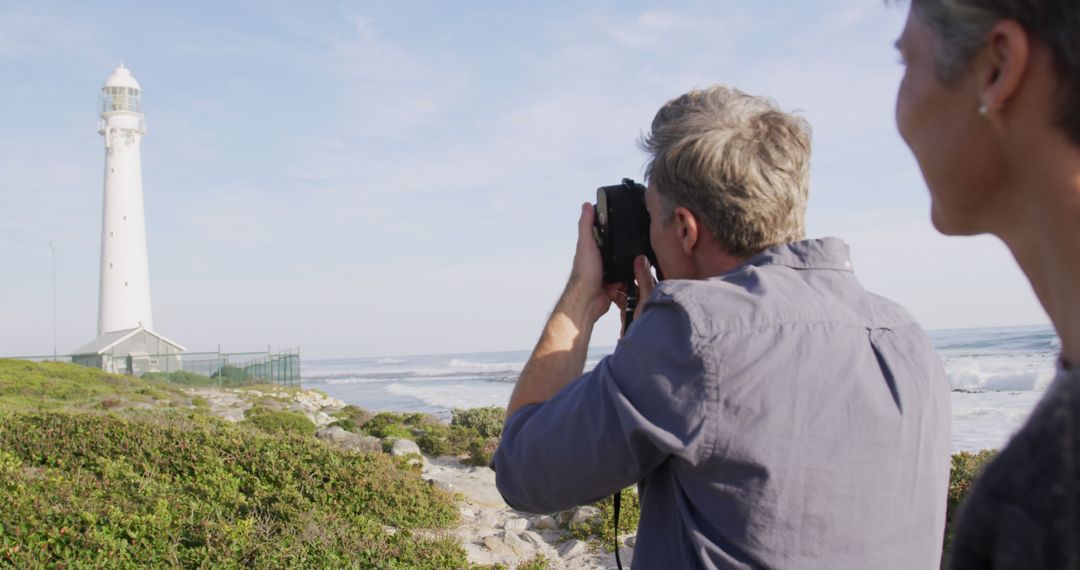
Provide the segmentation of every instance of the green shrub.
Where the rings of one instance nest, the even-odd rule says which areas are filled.
[[[406,415],[402,421],[407,425],[417,427],[421,427],[441,425],[446,425],[435,416],[427,413],[418,412]]]
[[[950,552],[954,529],[960,507],[979,475],[988,463],[997,454],[996,450],[982,450],[975,453],[964,451],[952,455],[949,486],[947,498],[946,519],[946,528],[942,561],[942,567],[946,565]]]
[[[211,375],[211,378],[217,380],[221,386],[233,386],[249,384],[256,380],[243,368],[231,365],[225,365],[220,369]]]
[[[484,438],[501,437],[505,412],[504,408],[493,406],[469,409],[453,409],[451,425],[457,425],[476,430],[480,436]]]
[[[401,424],[391,424],[382,429],[379,436],[389,442],[393,440],[400,439],[415,440],[416,437],[413,431],[409,428]]]
[[[152,394],[140,394],[141,390],[150,389],[151,384],[139,378],[107,373],[101,370],[72,364],[55,362],[35,362],[7,359],[0,359],[0,410],[25,411],[92,409],[103,409],[102,401],[108,399],[116,402],[147,399],[148,395],[156,399],[167,399],[186,402],[188,397],[178,389],[154,383]]]
[[[487,438],[477,437],[472,440],[468,447],[468,456],[464,463],[475,466],[489,466],[500,441],[496,438]]]
[[[150,372],[143,374],[142,379],[147,381],[164,382],[189,386],[218,386],[220,382],[205,375],[182,370],[168,372]]]
[[[401,468],[399,460],[380,454],[351,454],[302,438],[283,438],[197,415],[132,419],[111,415],[47,413],[7,413],[0,416],[0,538],[0,566],[25,568],[52,567],[391,568],[467,568],[468,563],[461,545],[423,529],[451,527],[459,516],[452,499]]]
[[[377,437],[385,437],[382,432],[390,426],[397,425],[404,426],[404,416],[393,412],[382,412],[377,414],[368,421],[362,426],[362,430],[370,435]]]
[[[458,425],[448,426],[444,424],[424,426],[423,433],[416,440],[422,451],[426,454],[434,456],[461,456],[469,453],[469,444],[480,436],[476,430]]]
[[[542,554],[536,554],[532,559],[520,563],[516,568],[516,570],[546,570],[551,567],[548,559]]]
[[[245,422],[255,426],[269,433],[283,433],[309,436],[314,434],[316,426],[307,416],[302,413],[285,410],[271,410],[253,406],[246,414]]]
[[[616,538],[612,522],[614,509],[613,497],[609,496],[594,504],[600,510],[600,516],[581,524],[573,526],[570,530],[575,537],[598,545],[606,551],[613,551],[616,544]],[[636,487],[629,487],[621,490],[621,498],[619,524],[619,535],[636,532],[640,517],[640,503]]]
[[[359,433],[361,429],[368,421],[372,419],[373,414],[354,405],[348,405],[333,415],[338,419],[330,426],[337,426],[354,433]]]

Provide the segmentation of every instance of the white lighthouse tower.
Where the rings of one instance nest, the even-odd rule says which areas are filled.
[[[112,371],[140,375],[146,372],[179,370],[181,365],[180,354],[186,349],[153,331],[141,166],[140,142],[146,129],[141,104],[141,87],[122,63],[106,81],[101,91],[99,133],[104,136],[105,168],[97,339],[75,351],[72,361]]]
[[[141,88],[128,69],[121,64],[106,81],[101,93],[99,133],[103,135],[105,148],[105,171],[98,322],[98,335],[140,327],[153,329],[141,168],[140,141],[146,130],[141,105]]]

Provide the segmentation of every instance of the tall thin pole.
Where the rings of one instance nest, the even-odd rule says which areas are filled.
[[[56,322],[56,269],[55,248],[50,240],[49,245],[51,250],[52,258],[52,296],[53,336],[53,351],[54,361],[57,361]]]

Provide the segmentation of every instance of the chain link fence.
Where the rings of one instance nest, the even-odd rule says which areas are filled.
[[[114,356],[106,353],[89,359],[85,356],[59,355],[12,357],[16,359],[39,362],[52,361],[71,363],[100,368],[113,372],[141,376],[145,379],[195,386],[214,386],[225,387],[258,384],[275,384],[301,388],[301,365],[299,349],[278,351],[233,353],[212,352],[148,355]]]

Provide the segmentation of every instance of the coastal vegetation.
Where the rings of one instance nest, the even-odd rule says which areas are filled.
[[[139,379],[66,364],[0,360],[0,497],[0,567],[251,567],[472,568],[460,543],[448,532],[460,522],[455,499],[419,477],[410,458],[342,450],[314,438],[315,424],[304,414],[275,407],[276,402],[300,391],[294,388],[265,387],[237,424],[210,415],[207,399],[164,378]],[[493,407],[453,411],[449,425],[428,414],[371,413],[351,404],[335,412],[332,425],[357,435],[381,438],[385,445],[397,438],[413,440],[427,456],[453,456],[470,465],[487,465],[501,435],[503,408]],[[946,518],[946,558],[959,505],[994,451],[953,454]],[[594,505],[596,514],[568,527],[569,535],[610,551],[616,543],[611,497]],[[635,532],[640,514],[637,492],[633,488],[622,490],[619,536]],[[540,554],[516,567],[531,570],[546,568],[549,561]]]
[[[945,568],[950,554],[954,531],[962,503],[974,484],[979,475],[986,466],[996,455],[997,450],[982,450],[974,453],[963,451],[952,455],[949,487],[947,499],[946,522],[946,528],[942,561],[942,567]]]
[[[205,415],[206,402],[166,382],[142,380],[66,364],[0,360],[0,497],[0,567],[204,567],[229,568],[340,567],[383,568],[470,568],[462,546],[447,533],[460,518],[453,498],[423,481],[403,459],[380,453],[352,453],[333,448],[310,436],[311,430],[294,417],[257,407],[238,425]]]
[[[415,442],[423,453],[432,456],[456,456],[469,465],[484,466],[490,463],[500,437],[505,410],[500,407],[488,407],[452,410],[452,419],[448,426],[433,416],[421,413],[404,414],[389,412],[384,412],[373,415],[355,406],[348,406],[342,412],[342,417],[332,424],[352,432],[374,436],[389,442],[395,439],[407,439]]]

